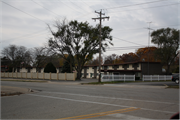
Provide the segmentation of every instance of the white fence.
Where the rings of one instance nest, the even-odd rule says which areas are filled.
[[[125,81],[123,82],[128,81],[135,81],[135,75],[102,75],[101,80],[102,82],[106,82],[117,81]]]
[[[41,79],[56,80],[72,80],[76,81],[75,80],[77,76],[77,74],[75,73],[21,73],[23,72],[19,73],[21,72],[17,73],[19,72],[14,73],[4,72],[5,73],[1,73],[1,77],[4,78],[18,78],[33,79]]]
[[[172,79],[172,75],[143,75],[143,81],[161,81],[162,80],[166,81],[167,80],[171,80]]]

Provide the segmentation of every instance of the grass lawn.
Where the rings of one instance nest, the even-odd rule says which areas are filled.
[[[109,84],[122,83],[131,83],[144,82],[152,82],[150,81],[125,81],[127,82],[121,81],[112,81],[110,82],[96,82],[84,83],[80,83],[83,85],[84,84],[88,85],[86,84],[93,85],[98,85]],[[154,82],[166,82],[164,81],[151,81]],[[165,80],[168,81],[172,81],[170,80]]]
[[[178,84],[177,86],[171,86],[173,85],[166,87],[168,88],[172,88],[179,89],[179,88]]]
[[[28,80],[16,79],[1,79],[1,81],[8,81],[21,82],[46,82],[48,81],[38,80]]]

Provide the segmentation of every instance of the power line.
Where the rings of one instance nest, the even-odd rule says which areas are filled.
[[[143,45],[145,46],[131,46],[119,47],[110,47],[106,49],[117,49],[124,48],[122,49],[126,48],[130,48],[133,47],[131,48],[138,47],[142,47],[140,48],[145,47],[147,47],[147,45]]]
[[[108,13],[114,13],[125,12],[129,11],[140,10],[154,8],[167,6],[174,5],[176,5],[180,3],[176,3],[174,4],[170,4],[159,6],[155,6],[146,8],[136,9],[127,10],[121,11],[113,11]]]
[[[42,21],[43,22],[47,24],[46,22],[36,17],[31,15],[31,14],[25,12],[9,4],[3,1],[0,1],[7,5],[14,8],[15,9],[24,13],[25,14],[37,19]],[[37,32],[32,33],[27,35],[29,36],[25,35],[19,37],[7,39],[2,41],[2,42],[7,41],[14,39],[16,39],[30,36],[37,34]],[[41,5],[36,2],[32,0],[33,2],[41,6]],[[42,6],[44,8],[50,12],[51,12],[51,11],[46,8]],[[90,14],[85,14],[87,15],[82,15],[85,16]],[[57,15],[57,14],[53,12],[51,13],[53,13]],[[42,32],[46,32],[44,31],[39,31]],[[91,14],[92,14],[92,13],[91,12]],[[58,14],[58,16],[59,16],[59,15]]]
[[[15,9],[24,13],[25,14],[37,19],[47,24],[46,22],[34,16],[32,16],[32,15],[25,12],[9,4],[3,1],[0,1],[3,3],[14,8]]]
[[[133,29],[124,29],[114,30],[116,31],[120,31],[129,30],[133,30],[144,29],[146,28],[135,28]],[[163,27],[176,26],[180,26],[178,25],[168,25],[166,26],[153,27],[150,28],[158,28]]]
[[[135,6],[145,4],[149,4],[157,2],[168,1],[166,0],[159,0],[157,1],[147,2],[143,3],[135,4],[123,6],[114,7],[110,8],[103,8],[106,9],[114,9],[126,7]]]
[[[43,32],[41,29],[41,31],[30,33],[32,34],[28,34],[14,38],[7,39],[2,41],[3,42],[11,40],[25,37],[34,36],[40,33],[45,32],[47,32],[43,30]]]
[[[112,50],[105,50],[108,51],[116,51],[125,50],[138,49],[140,48],[135,48],[129,47],[131,48],[125,48],[119,49],[121,48]]]
[[[133,46],[119,47],[116,48],[112,47],[107,49],[107,51],[113,51],[124,50],[137,49],[143,48],[147,48],[147,46],[145,45],[143,46]],[[152,47],[156,47],[154,46],[149,46]]]
[[[79,8],[84,11],[84,9],[83,9],[77,5],[73,2],[69,0],[70,2],[76,6],[78,7],[76,8]],[[87,12],[87,11],[86,10],[86,12]]]
[[[114,48],[115,47],[107,48],[107,51],[111,51],[122,50],[134,49],[139,48],[144,48],[148,46],[128,46],[124,47],[120,47]]]
[[[32,1],[36,4],[42,7],[48,11],[54,14],[55,15],[62,17],[63,16],[61,16],[57,14],[45,7],[41,5],[33,0],[30,1]]]
[[[63,2],[59,0],[59,1],[68,7],[78,12],[80,12],[78,10],[73,8],[69,6]]]
[[[115,37],[113,37],[113,38],[123,41],[134,44],[139,45],[143,45],[141,44],[136,43],[126,40]]]
[[[84,14],[77,17],[75,19],[79,18],[90,15],[93,13],[91,12]]]

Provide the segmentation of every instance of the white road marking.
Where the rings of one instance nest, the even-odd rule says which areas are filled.
[[[89,88],[83,87],[77,87],[65,86],[66,87],[74,88],[78,88],[79,90],[79,88],[86,89],[97,89],[95,88],[91,88],[87,87]]]
[[[71,95],[82,96],[87,97],[91,97],[95,98],[93,97],[100,98],[113,99],[125,100],[134,101],[144,102],[148,102],[162,104],[175,104],[177,103],[164,102],[154,101],[140,100],[134,99],[120,98],[110,97],[96,96],[90,95],[78,94],[68,93],[54,92],[48,92],[44,91],[43,92],[47,93],[60,94]],[[179,105],[178,103],[177,105]]]
[[[35,96],[44,97],[58,99],[67,100],[71,101],[82,102],[88,103],[99,104],[112,106],[116,106],[117,108],[117,106],[122,107],[130,107],[128,106],[121,105],[113,104],[104,103],[96,102],[89,101],[79,100],[71,99],[67,98],[63,98],[50,96],[42,95],[28,94],[27,95]],[[138,108],[136,107],[135,107],[133,108]]]
[[[124,119],[130,120],[134,120],[132,119],[137,120],[153,120],[151,119],[139,117],[134,116],[125,114],[117,113],[115,114],[111,114],[106,116],[116,117],[117,119],[121,119],[126,120]]]
[[[64,98],[57,97],[42,95],[28,94],[27,95],[42,97],[50,98],[57,99],[66,100],[78,102],[90,103],[95,104],[106,105],[110,106],[114,106],[119,107],[117,106],[122,107],[128,107],[126,108],[130,107],[137,108],[139,107],[128,106],[113,104],[106,103],[96,102],[89,101],[79,100]],[[167,111],[155,110],[151,109],[141,108],[142,109],[152,111],[160,112],[169,113],[173,114],[175,112]]]

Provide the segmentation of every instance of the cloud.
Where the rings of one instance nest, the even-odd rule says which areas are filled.
[[[0,13],[2,18],[2,33],[1,45],[0,51],[5,47],[11,44],[22,45],[28,48],[33,47],[37,47],[43,45],[48,39],[51,35],[48,31],[46,23],[53,25],[54,21],[58,19],[62,20],[66,17],[69,20],[88,21],[90,25],[94,26],[99,23],[98,19],[95,23],[92,19],[100,16],[94,11],[98,11],[102,8],[103,13],[110,17],[109,21],[106,20],[102,22],[102,25],[111,27],[113,30],[111,35],[121,39],[133,42],[142,44],[143,45],[147,45],[148,37],[148,23],[146,22],[152,21],[151,28],[156,29],[163,27],[172,27],[176,28],[179,26],[170,26],[173,25],[177,25],[179,20],[179,15],[178,11],[179,5],[177,0],[169,0],[139,5],[135,5],[140,3],[153,2],[148,0],[85,0],[78,0],[75,2],[72,0],[42,0],[36,0],[32,1],[26,0],[2,0],[8,4],[1,3],[2,7],[2,13]],[[113,42],[115,46],[120,46],[124,47],[129,46],[135,46],[135,44],[115,39],[114,38]],[[128,49],[130,50],[110,51],[103,54],[109,55],[113,53],[120,54],[131,52],[135,52],[135,49]],[[168,5],[170,4],[177,4],[175,5]],[[2,42],[2,41],[7,40],[6,42]],[[121,7],[126,6],[128,7]],[[164,7],[157,7],[162,6]],[[115,9],[108,9],[113,8]]]

